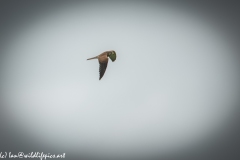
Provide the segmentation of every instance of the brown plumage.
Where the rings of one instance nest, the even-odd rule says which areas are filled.
[[[108,51],[104,52],[101,54],[95,57],[87,59],[88,60],[94,59],[98,59],[100,67],[99,65],[99,79],[100,81],[103,76],[107,68],[108,62],[108,57],[110,57],[110,59],[114,62],[116,58],[116,52],[114,51]]]
[[[107,68],[108,63],[108,59],[107,52],[105,52],[103,53],[98,56],[99,66],[99,76],[100,74],[99,80],[102,78]]]

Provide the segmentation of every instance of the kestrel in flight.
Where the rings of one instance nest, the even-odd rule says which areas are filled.
[[[116,59],[116,52],[113,50],[109,51],[106,51],[95,57],[93,57],[86,60],[97,59],[98,59],[100,65],[99,67],[99,71],[100,75],[99,79],[100,81],[103,76],[106,70],[108,62],[108,56],[112,61],[113,63]]]

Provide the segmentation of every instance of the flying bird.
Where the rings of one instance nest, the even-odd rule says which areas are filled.
[[[116,52],[113,50],[109,51],[106,51],[95,57],[93,57],[86,60],[98,59],[100,67],[99,65],[99,79],[100,81],[103,76],[106,70],[108,62],[108,56],[112,61],[113,63],[116,59]]]

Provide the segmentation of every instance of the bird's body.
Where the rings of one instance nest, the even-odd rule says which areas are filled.
[[[98,59],[100,65],[99,70],[100,75],[99,80],[102,78],[106,70],[108,62],[108,57],[114,62],[116,59],[116,52],[112,50],[110,51],[106,51],[95,57],[93,57],[86,60]]]

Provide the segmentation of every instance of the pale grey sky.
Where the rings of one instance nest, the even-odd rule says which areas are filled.
[[[1,85],[4,92],[4,103],[10,106],[4,108],[5,113],[11,114],[11,127],[29,136],[39,144],[50,146],[56,150],[63,150],[68,154],[81,154],[99,157],[124,156],[138,156],[171,154],[180,149],[186,149],[190,146],[198,144],[217,132],[220,128],[224,128],[234,111],[234,107],[239,96],[239,79],[238,62],[234,56],[235,52],[228,40],[219,28],[202,17],[182,8],[178,8],[162,3],[127,2],[129,3],[113,2],[109,3],[105,2],[89,2],[69,4],[51,11],[47,11],[38,16],[18,31],[12,39],[6,50],[6,54],[1,73],[4,77]],[[97,55],[107,50],[115,50],[117,54],[117,59],[113,64],[110,60],[104,76],[100,82],[98,79],[99,75],[98,71],[99,65],[97,60],[86,61],[86,59]]]

